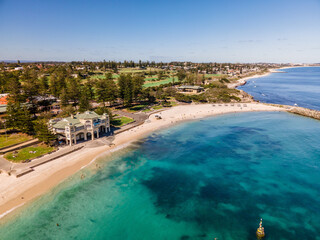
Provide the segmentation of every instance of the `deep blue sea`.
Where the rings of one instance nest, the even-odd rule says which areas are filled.
[[[261,217],[263,217],[267,240],[309,240],[320,240],[320,121],[282,112],[261,112],[259,113],[242,113],[219,116],[181,124],[174,127],[156,132],[119,153],[114,154],[112,162],[107,162],[107,157],[98,161],[98,167],[94,164],[73,176],[49,193],[32,203],[14,217],[0,226],[0,239],[13,240],[71,239],[118,240],[212,240],[216,237],[220,240],[253,240]],[[80,174],[86,174],[85,178],[81,180]]]
[[[257,100],[262,102],[280,104],[292,105],[296,104],[299,106],[317,110],[320,110],[320,67],[301,67],[297,68],[291,68],[279,70],[284,73],[273,73],[264,77],[252,79],[249,80],[246,85],[241,86],[238,88],[250,94]]]

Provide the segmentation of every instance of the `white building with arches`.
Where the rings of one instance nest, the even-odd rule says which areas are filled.
[[[76,144],[80,141],[93,140],[96,138],[98,138],[107,133],[110,132],[110,122],[108,114],[99,115],[92,111],[87,111],[83,113],[79,113],[75,115],[71,115],[70,117],[62,119],[54,119],[50,120],[50,127],[54,134],[56,134],[59,139],[63,139],[67,144],[71,145]]]

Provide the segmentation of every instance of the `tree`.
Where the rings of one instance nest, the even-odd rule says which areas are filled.
[[[159,71],[158,74],[158,80],[161,80],[164,76],[164,75],[163,71]]]
[[[105,102],[109,102],[112,103],[117,99],[118,91],[117,87],[113,80],[111,79],[101,79],[96,82],[96,97],[98,101],[103,103],[104,107],[105,106]]]
[[[59,117],[67,117],[75,113],[75,110],[73,106],[69,105],[65,107],[64,106],[63,110],[59,115]]]
[[[58,97],[60,93],[59,89],[60,90],[59,88],[58,90],[57,78],[56,76],[52,74],[50,80],[49,89],[50,91],[53,96]]]
[[[113,73],[109,72],[105,74],[106,79],[112,80],[113,79],[112,74]]]
[[[50,90],[53,96],[58,97],[61,93],[61,91],[62,89],[67,87],[66,84],[66,78],[70,76],[69,75],[67,71],[64,66],[58,66],[53,72],[50,77]]]
[[[118,80],[119,90],[119,96],[122,100],[124,105],[130,105],[132,102],[133,95],[132,82],[132,77],[130,74],[124,75],[125,74],[121,74]]]
[[[144,77],[140,75],[137,75],[132,78],[132,95],[133,99],[137,100],[138,97],[142,92],[144,81]]]
[[[32,106],[29,109],[34,115],[37,111],[37,102],[36,98],[39,94],[39,82],[37,74],[34,69],[29,71],[26,71],[21,77],[21,79],[23,83],[22,87],[25,98]]]
[[[179,70],[177,74],[177,76],[179,80],[179,81],[183,81],[186,77],[186,72],[183,70]]]
[[[83,112],[87,110],[91,110],[89,109],[91,108],[89,100],[90,96],[90,91],[88,87],[86,86],[85,85],[82,89],[80,99],[79,108],[80,112]]]
[[[113,119],[113,115],[111,109],[108,108],[104,106],[105,107],[98,107],[95,111],[97,114],[102,115],[105,113],[107,113],[109,116],[109,120],[112,121]]]
[[[148,99],[149,104],[150,103],[154,103],[156,101],[156,97],[155,97],[153,93],[152,95],[150,88],[147,88],[142,90],[142,96],[140,96],[144,99]]]
[[[185,77],[185,81],[187,84],[194,85],[195,82],[197,78],[195,74],[187,74],[186,79]]]
[[[12,103],[23,103],[25,100],[24,96],[21,93],[21,84],[17,76],[11,75],[8,80],[7,85],[7,89],[9,93],[9,97]]]
[[[43,96],[45,96],[48,92],[49,88],[49,84],[48,77],[44,76],[43,75],[40,79],[39,84],[39,93]]]
[[[201,83],[204,84],[205,84],[205,74],[202,75]]]
[[[47,144],[51,145],[51,144],[56,138],[54,134],[49,130],[47,121],[44,119],[40,119],[36,121],[35,127],[36,137],[41,141],[42,141]]]
[[[89,99],[92,100],[94,99],[95,95],[94,89],[94,85],[93,80],[88,79],[86,83],[85,82],[85,87],[87,87],[87,89],[89,92]]]
[[[26,106],[21,106],[19,102],[15,103],[9,100],[7,108],[7,115],[6,120],[8,128],[9,127],[15,128],[20,130],[24,133],[31,134],[33,134],[33,124],[31,115],[29,111]]]
[[[67,89],[67,95],[68,99],[72,101],[74,106],[77,106],[80,99],[80,85],[78,79],[68,78],[66,79]]]
[[[69,99],[67,94],[67,90],[66,92],[65,88],[63,88],[60,95],[61,105],[63,107],[67,106],[69,103]]]

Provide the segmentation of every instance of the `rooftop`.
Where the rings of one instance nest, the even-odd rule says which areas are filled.
[[[190,89],[199,90],[203,89],[203,87],[197,86],[186,85],[183,85],[178,87],[180,89]]]
[[[87,111],[83,113],[79,113],[75,115],[76,118],[83,119],[92,119],[102,117],[96,113],[92,111]]]
[[[63,129],[68,125],[72,125],[78,127],[83,125],[80,121],[80,119],[94,119],[102,117],[96,113],[92,111],[87,111],[83,113],[79,113],[70,117],[65,118],[59,121],[52,125],[55,128],[59,128],[59,129],[63,128]]]

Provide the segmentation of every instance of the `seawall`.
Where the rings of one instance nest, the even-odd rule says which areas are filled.
[[[288,110],[288,112],[289,112],[300,115],[312,118],[319,120],[320,120],[320,111],[310,109],[306,108],[298,107],[293,107]]]

